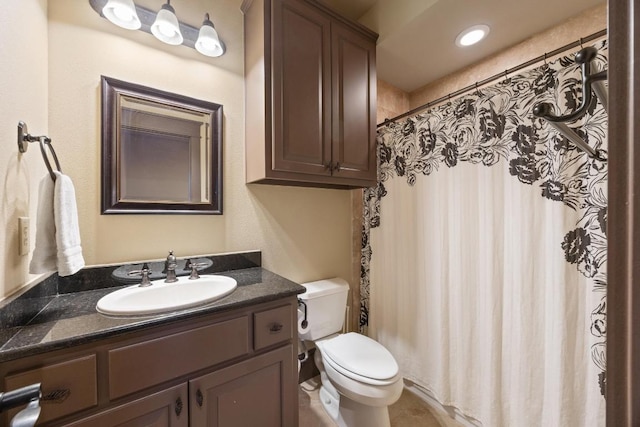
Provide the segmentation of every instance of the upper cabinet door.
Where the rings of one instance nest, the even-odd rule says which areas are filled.
[[[294,172],[317,175],[330,175],[331,149],[331,26],[330,19],[316,9],[303,2],[292,0],[273,0],[272,7],[272,88],[273,140],[272,167],[273,171]]]
[[[246,178],[248,183],[276,184],[336,188],[357,188],[377,185],[375,130],[376,102],[375,48],[377,35],[368,29],[337,14],[318,0],[245,0],[242,7],[245,27],[245,133]]]
[[[376,160],[376,87],[375,40],[367,38],[337,22],[332,22],[333,124],[333,174],[337,177],[367,180],[375,184],[377,171]]]

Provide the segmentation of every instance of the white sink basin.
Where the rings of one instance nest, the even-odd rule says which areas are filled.
[[[186,276],[179,277],[177,282],[171,283],[164,283],[164,279],[153,281],[151,286],[143,287],[136,285],[115,291],[101,298],[98,302],[96,308],[98,312],[109,315],[146,315],[179,310],[211,302],[221,298],[233,292],[237,286],[236,280],[227,276],[215,275],[202,275],[199,279],[191,280]]]

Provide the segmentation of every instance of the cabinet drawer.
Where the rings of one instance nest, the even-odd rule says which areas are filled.
[[[97,405],[96,364],[96,356],[92,355],[46,366],[9,376],[4,379],[4,390],[8,391],[36,383],[41,383],[42,395],[41,403],[42,409],[38,422],[41,423],[59,418]],[[8,411],[10,420],[21,408]]]
[[[132,345],[108,351],[109,375],[109,398],[114,399],[187,374],[249,353],[249,343],[248,316],[238,318]]]
[[[257,350],[282,342],[292,339],[293,335],[292,306],[290,305],[280,307],[276,308],[254,313],[254,349]]]

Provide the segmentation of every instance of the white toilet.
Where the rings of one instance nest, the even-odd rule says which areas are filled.
[[[340,334],[344,322],[347,297],[349,287],[347,282],[339,278],[335,278],[302,284],[308,290],[297,297],[306,304],[308,327],[300,331],[300,339],[314,342],[317,349],[315,353],[315,362],[321,374],[321,382],[320,397],[325,410],[340,427],[389,427],[390,423],[387,406],[398,400],[402,392],[403,382],[396,361],[388,350],[376,341],[357,333]]]

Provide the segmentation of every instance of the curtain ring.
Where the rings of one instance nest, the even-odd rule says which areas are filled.
[[[544,64],[547,65],[548,65],[547,62],[547,52],[545,52],[544,55]]]
[[[583,37],[579,38],[579,41],[581,49],[585,48],[583,46],[583,38],[581,38]]]
[[[481,96],[481,95],[478,88],[478,83],[476,80],[475,84],[476,94],[478,97]]]
[[[447,105],[450,106],[451,104],[451,94],[448,94],[448,100]]]

